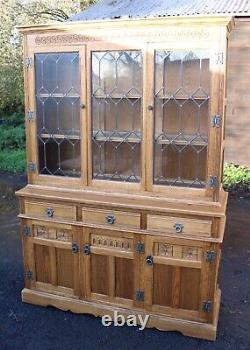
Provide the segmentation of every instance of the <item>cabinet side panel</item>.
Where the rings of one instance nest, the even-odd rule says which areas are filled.
[[[133,260],[124,258],[115,258],[115,293],[117,297],[119,297],[129,299],[133,299],[134,285],[134,274],[133,272],[134,268],[134,264]]]
[[[171,306],[172,302],[172,289],[173,271],[173,267],[171,266],[163,265],[159,264],[155,264],[154,266],[153,279],[153,304],[159,305],[170,306]]]

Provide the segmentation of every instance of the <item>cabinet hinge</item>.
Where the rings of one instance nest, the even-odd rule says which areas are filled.
[[[203,301],[202,307],[202,311],[206,313],[207,313],[211,312],[212,308],[212,302],[210,300],[207,300]]]
[[[213,115],[215,116],[212,116],[211,125],[212,127],[216,127],[217,128],[221,127],[221,123],[222,119],[221,116],[217,115]]]
[[[144,292],[140,290],[136,290],[135,297],[136,301],[144,301]]]
[[[146,264],[150,266],[153,265],[153,256],[147,256],[145,260]]]
[[[83,249],[83,255],[90,255],[91,251],[90,246],[89,244],[84,244]]]
[[[139,254],[143,254],[145,251],[145,244],[140,242],[139,242],[137,243],[136,243],[135,247],[135,251]]]
[[[209,263],[215,262],[214,261],[216,257],[216,252],[212,250],[208,250],[207,252],[206,250],[206,261]]]
[[[27,167],[28,172],[35,172],[36,170],[36,164],[32,162],[28,162]]]
[[[31,270],[27,270],[24,274],[24,277],[29,280],[32,280],[33,278],[33,272]]]
[[[72,248],[71,249],[73,254],[77,254],[79,251],[79,247],[76,243],[72,243]]]
[[[217,187],[218,183],[218,181],[217,176],[209,176],[209,187],[214,189],[215,188]]]
[[[27,111],[27,113],[26,117],[28,121],[30,121],[34,120],[34,112],[32,111]]]
[[[32,58],[30,57],[25,57],[24,62],[25,69],[26,68],[30,68],[32,65]]]
[[[28,237],[32,236],[31,235],[31,228],[27,226],[24,226],[22,230],[23,236]]]
[[[215,52],[215,64],[218,65],[223,65],[224,63],[224,55],[223,51],[217,51],[219,52]]]

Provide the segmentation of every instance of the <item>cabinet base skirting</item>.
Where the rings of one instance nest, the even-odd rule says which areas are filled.
[[[64,311],[70,311],[76,313],[82,313],[91,314],[97,317],[100,317],[104,315],[110,315],[112,319],[115,311],[124,316],[140,314],[143,318],[146,314],[150,316],[146,328],[155,328],[162,331],[177,331],[186,336],[194,337],[209,340],[215,340],[216,336],[219,312],[221,294],[220,290],[218,290],[215,307],[214,318],[213,323],[211,324],[180,319],[161,315],[153,314],[144,310],[127,309],[112,305],[101,304],[99,303],[76,299],[72,299],[68,297],[51,294],[45,292],[24,288],[22,291],[22,301],[26,303],[42,306],[44,307],[51,306],[55,307]],[[138,325],[141,323],[137,319]]]

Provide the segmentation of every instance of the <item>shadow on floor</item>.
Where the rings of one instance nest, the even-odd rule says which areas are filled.
[[[218,336],[216,342],[211,342],[185,337],[175,332],[163,332],[153,329],[147,329],[141,332],[137,327],[103,327],[100,318],[87,315],[79,315],[50,308],[44,308],[21,303],[20,294],[23,284],[23,274],[21,244],[19,237],[19,226],[17,216],[18,208],[14,193],[16,189],[23,186],[25,179],[0,175],[0,323],[0,350],[69,350],[114,349],[119,350],[126,349],[161,350],[165,349],[184,350],[250,350],[250,334],[249,330],[250,312],[250,302],[249,298],[250,288],[250,200],[244,199],[236,199],[230,200],[228,208],[228,218],[223,249],[221,272],[222,301],[218,331]]]

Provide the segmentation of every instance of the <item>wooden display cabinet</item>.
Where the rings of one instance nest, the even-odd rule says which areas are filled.
[[[118,311],[125,315],[133,314],[150,315],[147,326],[165,330],[177,330],[186,335],[215,340],[220,303],[220,291],[217,284],[220,259],[220,247],[223,240],[227,197],[221,186],[224,144],[224,118],[226,105],[225,82],[227,55],[227,37],[234,24],[230,17],[190,17],[134,20],[92,21],[24,27],[20,29],[24,37],[24,58],[28,175],[28,185],[17,192],[20,202],[21,233],[23,241],[25,284],[22,294],[22,301],[45,306],[52,305],[61,309],[100,316]]]

